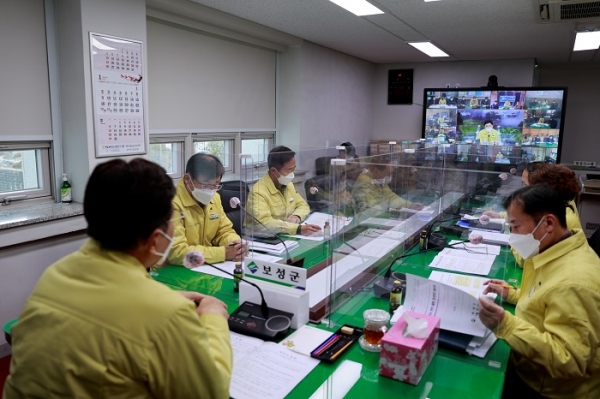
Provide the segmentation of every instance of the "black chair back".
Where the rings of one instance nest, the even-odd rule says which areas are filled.
[[[591,248],[600,256],[600,228],[598,228],[592,235],[589,239],[588,242]]]
[[[223,182],[223,187],[219,192],[223,208],[227,216],[233,224],[233,227],[237,234],[241,236],[242,230],[244,223],[244,212],[239,208],[232,208],[230,204],[231,198],[237,197],[241,201],[245,201],[241,204],[244,206],[248,196],[249,190],[246,183],[238,180],[239,181],[233,181]]]

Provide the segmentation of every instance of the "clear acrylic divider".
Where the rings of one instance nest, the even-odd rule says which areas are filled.
[[[362,312],[372,308],[390,310],[389,292],[397,279],[403,288],[403,301],[408,295],[412,308],[418,313],[427,313],[432,310],[424,306],[426,295],[433,295],[432,281],[444,284],[445,296],[439,298],[438,309],[445,309],[442,326],[472,334],[471,349],[476,352],[493,340],[478,318],[478,301],[485,288],[484,282],[493,279],[503,280],[513,287],[520,286],[520,272],[508,247],[502,206],[504,197],[521,186],[517,170],[517,163],[488,163],[487,154],[496,151],[493,147],[469,144],[466,161],[460,156],[458,143],[437,144],[418,141],[381,143],[371,147],[371,155],[355,160],[361,173],[351,180],[349,162],[333,161],[329,170],[333,205],[329,208],[334,215],[334,232],[330,241],[328,265],[329,275],[328,302],[325,318],[331,328],[347,324],[363,327]],[[483,358],[442,348],[442,356],[454,357],[495,369],[505,370],[509,352],[508,345],[497,341]],[[453,305],[460,305],[466,328],[451,326],[457,315],[452,313]],[[468,240],[471,232],[486,237],[484,244],[473,244]],[[454,331],[447,336],[465,339]],[[481,217],[486,211],[493,211],[489,217]],[[504,305],[500,297],[495,302]]]

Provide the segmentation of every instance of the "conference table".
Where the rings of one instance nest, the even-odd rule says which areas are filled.
[[[510,351],[504,341],[498,340],[484,359],[440,347],[418,385],[414,386],[379,375],[379,353],[366,352],[356,343],[332,364],[321,363],[285,398],[338,398],[340,391],[346,392],[346,398],[381,397],[422,398],[500,398]],[[230,312],[238,308],[238,295],[233,290],[233,280],[193,271],[177,266],[167,266],[156,271],[154,278],[174,289],[195,291],[216,296],[227,304]],[[389,310],[389,300],[375,297],[370,282],[365,287],[336,305],[336,310],[326,318],[335,322],[308,325],[333,332],[343,324],[363,327],[363,310],[375,308]],[[420,252],[417,244],[408,249],[403,245],[399,245],[398,250],[402,255],[415,254],[397,261],[392,268],[395,272],[408,273],[428,278],[432,270],[429,265],[438,251]],[[520,286],[521,273],[507,247],[502,249],[487,277],[504,279],[516,286]],[[303,256],[305,260],[304,267],[321,264],[329,254],[323,250],[324,243],[299,239],[299,246],[291,252],[292,257]],[[347,373],[344,364],[347,360],[360,364],[360,372]],[[514,312],[513,305],[503,304],[507,311]],[[449,235],[447,239],[459,239]]]

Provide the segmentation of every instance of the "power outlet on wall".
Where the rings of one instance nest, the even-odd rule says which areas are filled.
[[[594,167],[596,167],[596,162],[590,161],[574,161],[574,166]]]

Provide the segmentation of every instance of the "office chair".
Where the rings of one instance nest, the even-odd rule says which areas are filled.
[[[330,201],[330,175],[326,174],[327,175],[320,175],[310,178],[305,181],[305,189],[307,202],[312,212],[321,211],[329,207]],[[311,194],[311,188],[317,188],[318,192]]]
[[[592,235],[589,239],[588,242],[591,248],[600,256],[600,228],[598,228]]]
[[[317,176],[324,175],[328,175],[330,170],[331,163],[331,159],[337,158],[333,156],[324,156],[326,157],[322,157],[316,158],[315,163],[315,173]]]
[[[233,227],[237,234],[241,236],[242,229],[244,224],[244,211],[239,208],[232,208],[230,204],[230,198],[236,197],[243,201],[242,205],[245,206],[245,202],[247,199],[249,191],[247,184],[245,182],[237,180],[238,181],[233,181],[223,182],[223,187],[219,192],[221,198],[221,202],[226,215],[233,224]]]

